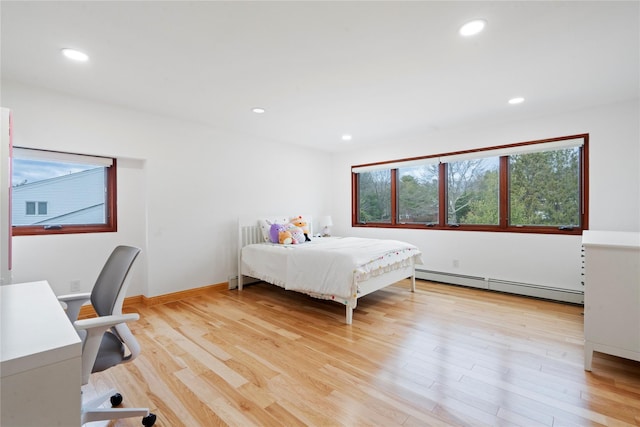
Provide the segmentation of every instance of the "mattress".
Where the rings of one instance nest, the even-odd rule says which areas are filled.
[[[249,245],[242,248],[241,257],[241,268],[243,274],[266,281],[290,290],[306,293],[313,296],[337,301],[354,306],[358,295],[358,284],[372,277],[379,276],[390,271],[416,264],[422,264],[421,253],[417,247],[403,241],[347,237],[331,237],[329,238],[315,238],[310,242],[297,245],[283,245],[268,243],[261,243]]]

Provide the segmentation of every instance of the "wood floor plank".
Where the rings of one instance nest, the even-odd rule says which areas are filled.
[[[88,396],[110,387],[119,388],[125,396],[125,406],[147,406],[158,415],[157,426],[457,426],[640,426],[640,363],[595,353],[592,373],[583,370],[583,307],[474,289],[417,281],[416,293],[408,292],[408,280],[361,298],[350,325],[344,324],[344,306],[331,301],[319,300],[262,283],[246,287],[242,292],[220,290],[162,305],[132,307],[142,318],[130,327],[142,345],[142,354],[133,362],[93,375],[84,393]],[[90,426],[140,426],[139,419],[124,419]]]

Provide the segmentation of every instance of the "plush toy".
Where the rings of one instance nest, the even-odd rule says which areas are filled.
[[[305,241],[305,236],[302,229],[291,223],[287,225],[287,230],[291,233],[293,241],[291,242],[294,244],[304,243]]]
[[[269,223],[270,225],[269,235],[271,243],[279,243],[279,235],[280,231],[284,231],[285,229],[284,225],[283,224],[273,223]]]
[[[298,216],[291,219],[291,223],[302,230],[304,237],[304,241],[311,241],[310,237],[309,236],[309,228],[307,223],[303,218],[302,216]]]
[[[292,244],[294,243],[291,232],[287,230],[285,230],[279,232],[279,243],[287,245],[288,244]]]
[[[293,238],[290,231],[288,231],[286,224],[279,224],[275,223],[270,225],[270,240],[272,243],[289,244],[293,243]]]
[[[272,243],[278,243],[278,236],[279,230],[278,228],[279,224],[275,223],[271,223],[271,222],[267,220],[266,222],[269,226],[269,241]]]

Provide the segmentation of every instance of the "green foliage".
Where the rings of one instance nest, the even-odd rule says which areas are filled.
[[[510,159],[510,223],[516,225],[578,225],[580,220],[579,209],[579,149],[564,149],[560,150],[513,156]]]
[[[391,182],[389,169],[379,171],[365,172],[359,174],[359,222],[390,222],[391,212]]]
[[[437,222],[439,209],[437,171],[437,165],[430,165],[417,167],[401,169],[398,187],[399,192],[398,203],[398,214],[400,222],[413,222],[424,223]]]
[[[499,183],[498,158],[486,158],[447,163],[448,187],[448,224],[498,224],[499,210],[498,206],[499,200]]]
[[[474,196],[470,201],[468,210],[465,216],[461,219],[461,223],[470,224],[495,225],[499,223],[499,174],[497,170],[492,170],[484,172],[474,185],[475,189]]]

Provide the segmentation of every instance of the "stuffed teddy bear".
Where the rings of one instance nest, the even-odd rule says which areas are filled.
[[[302,216],[298,216],[293,218],[292,218],[290,222],[294,225],[302,230],[304,236],[304,240],[302,241],[311,241],[310,237],[309,236],[309,228],[307,223],[303,218]]]

